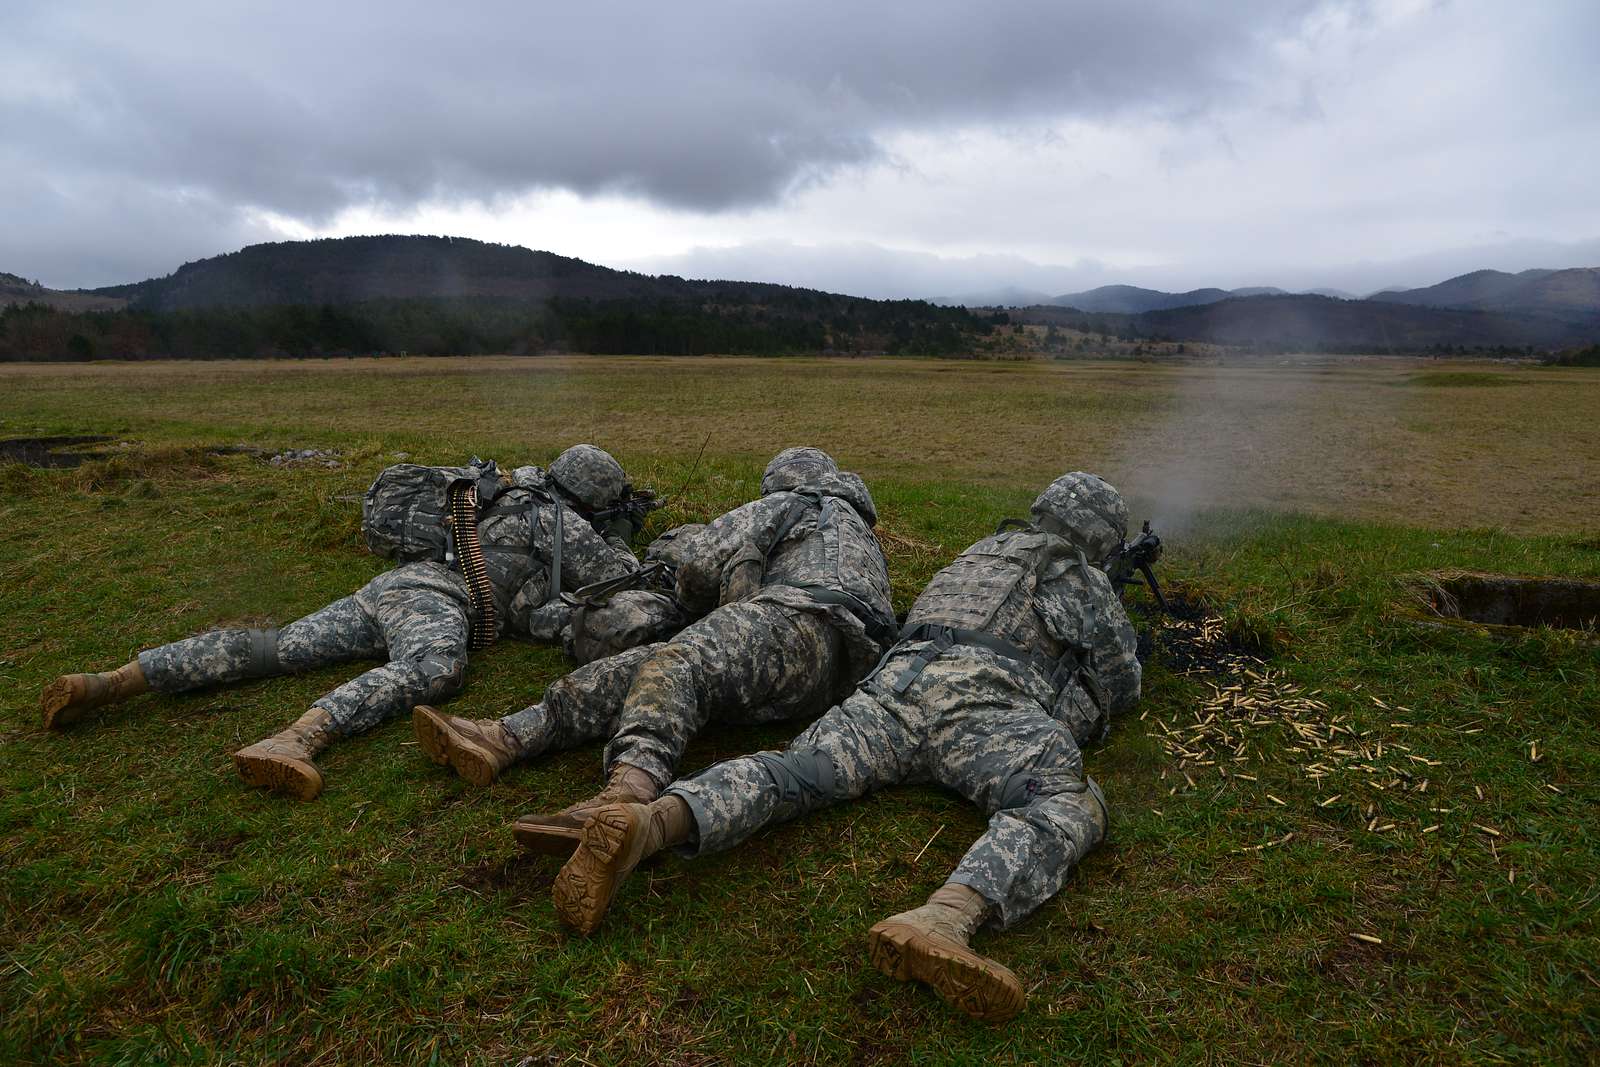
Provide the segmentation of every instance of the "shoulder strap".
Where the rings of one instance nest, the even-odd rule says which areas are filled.
[[[564,530],[563,516],[566,509],[560,501],[556,500],[554,504],[553,524],[554,530],[551,553],[547,595],[547,603],[559,599],[561,592],[561,571]]]

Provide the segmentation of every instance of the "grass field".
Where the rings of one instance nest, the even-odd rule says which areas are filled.
[[[1205,365],[570,359],[0,367],[0,436],[110,433],[110,457],[62,472],[0,466],[0,1058],[7,1062],[563,1063],[842,1062],[1592,1062],[1600,1053],[1600,647],[1579,633],[1537,630],[1518,640],[1415,628],[1396,615],[1406,575],[1447,566],[1600,578],[1600,372],[1379,360]],[[1067,468],[1103,471],[1169,534],[1168,575],[1281,677],[1321,701],[1355,753],[1316,778],[1290,725],[1244,729],[1240,760],[1174,756],[1172,738],[1217,698],[1207,679],[1149,665],[1143,710],[1087,756],[1114,809],[1111,837],[1032,920],[978,944],[1017,970],[1031,993],[1027,1012],[1007,1028],[978,1026],[866,964],[863,935],[873,921],[923,899],[982,828],[977,812],[934,789],[897,789],[777,830],[730,854],[642,870],[595,937],[568,937],[547,903],[556,863],[518,853],[505,826],[514,814],[586,796],[599,777],[597,748],[547,758],[482,791],[426,764],[401,721],[331,751],[324,797],[298,805],[244,789],[228,754],[286,723],[351,670],[333,670],[178,698],[143,697],[99,722],[53,737],[37,728],[37,692],[59,672],[119,665],[138,649],[226,622],[291,619],[353,589],[382,567],[358,547],[359,492],[400,451],[421,462],[546,461],[564,444],[587,438],[614,450],[641,482],[676,490],[710,434],[699,472],[650,529],[711,514],[753,496],[763,461],[780,446],[815,442],[869,478],[902,609],[932,572]],[[487,715],[523,705],[566,668],[558,652],[507,642],[478,655],[456,710]],[[786,739],[783,729],[709,732],[690,750],[685,769]],[[341,466],[279,466],[214,447],[339,449]]]

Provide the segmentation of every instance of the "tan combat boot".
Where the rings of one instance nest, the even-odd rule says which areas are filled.
[[[520,817],[513,824],[514,835],[519,843],[529,850],[551,855],[571,856],[592,816],[602,807],[615,804],[645,804],[655,800],[661,791],[651,776],[639,768],[619,762],[613,769],[607,784],[596,796],[572,805],[553,815],[533,814]]]
[[[312,760],[334,740],[332,717],[326,710],[314,707],[283,731],[234,753],[233,759],[242,777],[252,786],[282,793],[301,800],[315,799],[323,789],[323,776]]]
[[[112,672],[64,675],[45,686],[41,698],[42,723],[46,729],[62,729],[85,718],[89,712],[149,691],[140,663],[136,659]]]
[[[560,871],[552,888],[552,899],[559,918],[582,934],[595,931],[627,876],[641,861],[665,849],[688,841],[694,824],[688,805],[678,796],[665,796],[649,804],[610,804],[597,810],[584,829],[576,851]]]
[[[417,740],[427,756],[435,763],[451,766],[459,775],[476,785],[485,786],[492,784],[501,772],[522,758],[523,750],[518,740],[497,721],[468,719],[446,715],[428,705],[418,705],[413,712],[413,724]]]
[[[869,953],[874,966],[894,979],[926,982],[943,999],[976,1019],[998,1023],[1020,1012],[1025,999],[1024,989],[1012,970],[971,950],[967,943],[990,909],[987,899],[968,886],[949,882],[931,895],[926,904],[877,923],[869,932]]]

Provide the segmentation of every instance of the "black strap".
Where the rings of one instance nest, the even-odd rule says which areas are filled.
[[[1093,672],[1088,666],[1090,656],[1082,650],[1069,646],[1060,657],[1045,657],[997,636],[983,632],[928,623],[907,625],[898,636],[900,645],[923,641],[931,642],[917,653],[913,660],[890,687],[897,694],[903,694],[930,663],[956,645],[982,647],[1003,657],[1040,670],[1058,694],[1073,677],[1093,678]],[[1096,680],[1090,688],[1091,697],[1099,697],[1098,684]]]
[[[563,517],[565,508],[561,501],[555,500],[553,504],[554,511],[553,526],[553,543],[551,553],[546,603],[550,603],[560,598],[561,590],[562,550],[563,549],[564,529]]]

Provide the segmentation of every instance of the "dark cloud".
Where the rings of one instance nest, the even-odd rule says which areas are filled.
[[[315,225],[356,203],[407,207],[426,200],[492,199],[539,188],[634,194],[670,207],[710,212],[774,202],[800,183],[881,158],[892,134],[982,122],[1019,122],[1038,117],[1195,116],[1278,73],[1282,42],[1295,36],[1311,12],[1348,6],[1304,0],[1243,0],[1224,6],[1176,0],[1123,4],[1047,1],[977,4],[932,0],[903,5],[613,2],[561,6],[515,2],[444,5],[436,3],[13,3],[0,42],[0,153],[23,193],[0,203],[5,258],[45,255],[51,233],[64,281],[95,282],[138,262],[170,270],[174,255],[209,233],[211,252],[260,228],[252,213],[271,212]],[[39,273],[38,258],[0,266]]]

